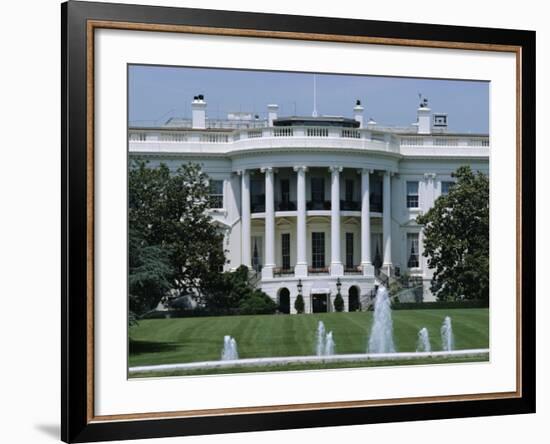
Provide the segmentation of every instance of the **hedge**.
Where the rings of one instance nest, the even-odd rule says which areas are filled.
[[[396,302],[392,303],[392,309],[395,310],[420,309],[442,309],[465,308],[489,308],[489,300],[465,300],[463,301],[445,301],[423,302],[403,302],[405,303]]]

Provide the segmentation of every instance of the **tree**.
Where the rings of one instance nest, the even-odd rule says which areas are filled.
[[[210,204],[208,178],[201,170],[199,164],[183,163],[173,174],[164,163],[155,168],[149,168],[146,161],[132,161],[129,170],[129,210],[128,215],[130,232],[134,232],[144,245],[154,248],[149,254],[156,253],[158,259],[167,260],[171,267],[170,288],[176,290],[175,295],[190,295],[200,301],[213,276],[217,276],[225,261],[225,254],[222,246],[223,234],[213,228],[212,219],[208,211]],[[165,290],[163,285],[157,291]]]
[[[489,181],[487,176],[479,171],[475,175],[469,166],[461,166],[453,175],[457,182],[450,188],[449,193],[438,198],[432,208],[425,214],[417,217],[417,223],[424,225],[424,248],[423,255],[428,258],[428,267],[435,269],[430,289],[441,300],[479,299],[487,300],[489,293]]]
[[[338,292],[335,298],[334,303],[334,307],[337,313],[338,312],[342,312],[344,308],[344,301],[340,293],[341,292]]]
[[[277,306],[275,302],[265,293],[253,287],[249,281],[249,269],[244,265],[242,265],[233,272],[227,272],[219,273],[211,278],[208,282],[204,284],[203,293],[203,297],[201,301],[201,309],[204,313],[214,315],[247,314],[268,314],[275,313]]]
[[[302,295],[300,294],[297,295],[294,305],[294,307],[297,313],[300,314],[304,313],[304,300]]]
[[[170,287],[170,281],[174,271],[170,262],[168,251],[157,245],[148,245],[135,229],[129,229],[129,275],[128,279],[129,291],[129,307],[130,313],[129,320],[130,324],[136,323],[138,318],[156,307]]]

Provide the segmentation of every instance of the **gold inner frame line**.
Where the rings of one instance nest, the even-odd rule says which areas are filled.
[[[157,419],[164,418],[180,418],[280,412],[293,412],[307,410],[323,410],[337,408],[353,408],[424,403],[435,403],[518,398],[522,396],[522,367],[521,329],[522,315],[521,307],[522,297],[521,279],[522,275],[521,203],[522,199],[522,170],[521,166],[522,140],[521,136],[522,118],[521,100],[522,96],[522,50],[521,46],[479,43],[424,40],[291,32],[160,24],[136,23],[119,21],[87,20],[87,86],[87,144],[86,148],[87,166],[87,297],[87,423],[112,421]],[[516,391],[510,392],[487,393],[444,396],[431,396],[373,400],[348,401],[245,407],[240,407],[162,412],[151,412],[95,416],[94,411],[94,220],[94,31],[100,28],[137,31],[164,32],[259,38],[269,38],[331,42],[402,46],[413,47],[470,50],[493,52],[510,52],[516,55],[516,272]]]

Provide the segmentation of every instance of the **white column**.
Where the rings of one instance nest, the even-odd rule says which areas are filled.
[[[391,251],[391,177],[392,173],[388,171],[384,172],[383,185],[383,245],[383,268],[388,272],[392,264]]]
[[[250,178],[248,170],[243,170],[238,173],[241,175],[241,262],[248,267],[251,268],[251,221],[250,198]]]
[[[361,189],[362,194],[361,215],[361,263],[362,271],[364,276],[374,276],[374,268],[371,261],[371,245],[370,238],[371,234],[370,211],[370,174],[372,171],[368,169],[360,169],[362,186]]]
[[[330,270],[331,276],[342,276],[344,272],[343,264],[341,260],[340,229],[340,172],[342,172],[342,167],[332,166],[334,167],[330,167],[331,175],[331,261]]]
[[[295,267],[295,277],[306,277],[308,272],[306,239],[307,235],[306,226],[306,220],[307,216],[306,211],[306,178],[305,174],[308,169],[304,166],[294,167],[294,169],[297,173],[297,259]]]
[[[275,266],[275,222],[274,199],[274,171],[272,167],[267,167],[260,170],[265,174],[265,262],[262,271],[262,278],[273,278],[273,269]]]

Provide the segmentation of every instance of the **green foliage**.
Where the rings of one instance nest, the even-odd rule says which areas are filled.
[[[431,285],[432,292],[442,301],[467,299],[488,300],[489,290],[489,181],[487,176],[479,172],[474,175],[469,166],[461,166],[453,175],[457,180],[455,185],[451,187],[448,195],[439,197],[432,208],[424,215],[418,216],[417,223],[424,225],[424,254],[428,259],[428,267],[435,269]]]
[[[304,310],[305,308],[303,296],[300,294],[299,293],[294,303],[294,307],[297,313],[300,314],[304,313]]]
[[[174,271],[170,263],[168,250],[158,245],[148,245],[144,239],[140,237],[138,232],[134,229],[130,229],[129,236],[129,277],[128,281],[129,289],[129,307],[131,315],[129,320],[130,324],[135,323],[140,316],[156,307],[170,287],[170,280]]]
[[[170,287],[176,295],[191,295],[199,300],[204,296],[206,286],[218,272],[225,262],[225,256],[222,245],[223,234],[213,228],[208,210],[210,205],[208,178],[201,170],[199,165],[192,163],[183,163],[173,174],[164,163],[156,168],[149,168],[145,161],[132,161],[129,170],[129,209],[128,214],[130,231],[136,233],[136,238],[140,239],[144,246],[151,246],[150,256],[155,256],[157,265],[168,263],[171,269],[170,278]],[[144,254],[143,250],[137,252],[133,250],[130,261],[134,255],[140,256]],[[159,293],[166,289],[164,282],[157,289]]]
[[[257,290],[251,292],[243,298],[239,305],[239,314],[275,314],[277,307],[277,305],[268,295],[261,291]]]
[[[233,272],[228,272],[220,273],[212,276],[209,282],[205,283],[204,296],[202,300],[203,305],[202,308],[204,312],[211,314],[258,314],[275,313],[277,307],[275,302],[263,292],[252,287],[249,282],[249,271],[246,266],[242,265]]]
[[[335,298],[334,303],[334,307],[336,312],[342,312],[344,309],[344,301],[340,293],[341,292],[338,292]]]
[[[489,304],[489,300],[480,300],[475,299],[471,300],[447,301],[419,302],[406,302],[392,301],[392,310],[415,310],[422,309],[420,310],[431,309],[460,309],[483,308],[488,308]]]
[[[389,294],[393,296],[403,289],[403,286],[400,280],[394,280],[390,282],[388,290]]]
[[[197,303],[196,314],[254,314],[275,313],[276,305],[266,294],[253,288],[249,282],[249,272],[247,266],[242,266],[234,272],[219,272],[226,261],[222,245],[223,234],[214,228],[208,210],[211,204],[208,178],[201,170],[199,164],[185,163],[172,173],[164,163],[152,169],[144,161],[133,161],[129,170],[129,259],[130,309],[134,316],[141,316],[154,308],[163,297],[177,311],[188,311],[189,308],[180,306],[184,296],[191,296]]]

